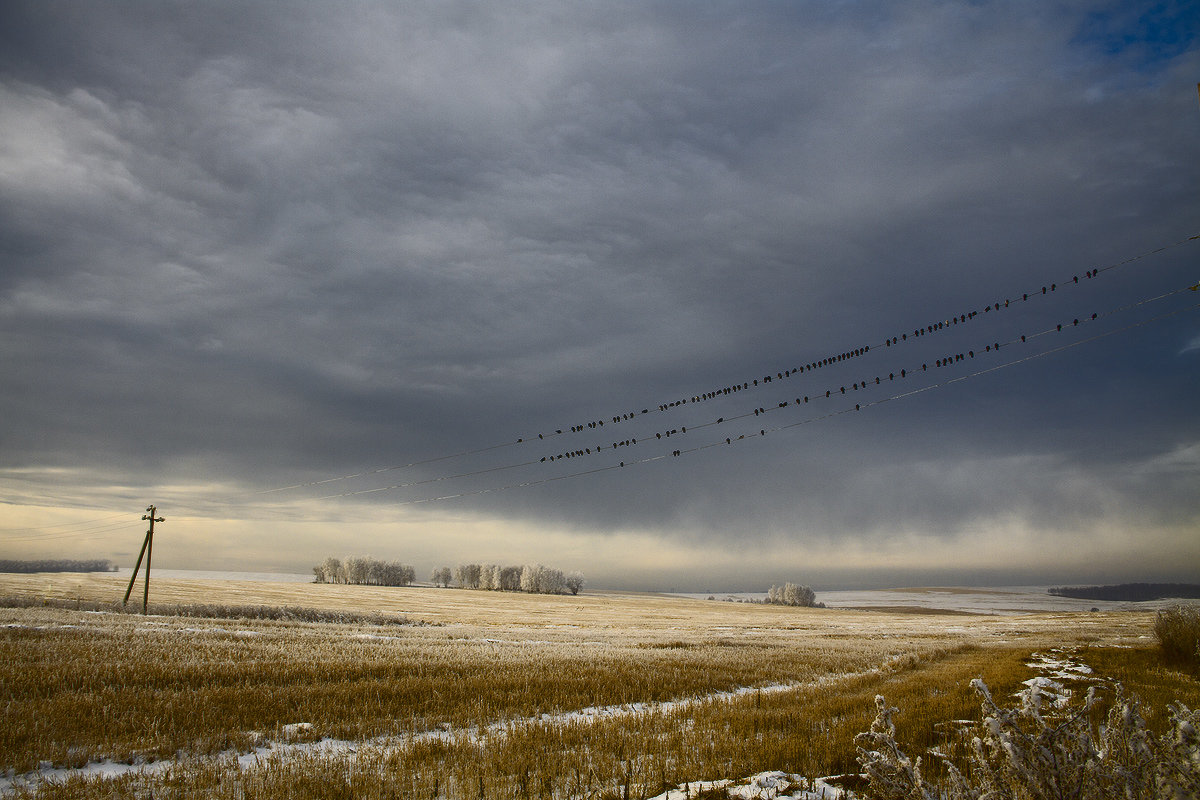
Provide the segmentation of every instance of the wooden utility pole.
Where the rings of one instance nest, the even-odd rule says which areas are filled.
[[[157,510],[155,505],[151,505],[146,509],[148,513],[142,516],[142,520],[149,520],[149,528],[144,539],[142,547],[128,587],[124,597],[123,605],[127,604],[144,556],[146,563],[146,573],[144,583],[143,614],[147,613],[152,550],[152,542],[155,522],[164,522],[165,518],[155,516]]]

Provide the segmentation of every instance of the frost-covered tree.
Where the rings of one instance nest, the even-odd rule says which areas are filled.
[[[539,579],[539,591],[550,594],[562,594],[566,592],[566,579],[564,573],[560,570],[548,567],[544,567]]]
[[[453,578],[451,568],[445,567],[435,568],[431,575],[431,580],[434,584],[443,588],[448,587]]]
[[[809,587],[791,583],[787,583],[782,587],[772,585],[768,591],[765,603],[805,607],[812,607],[816,605],[815,594]]]
[[[365,584],[387,586],[407,586],[415,580],[415,568],[396,561],[384,561],[368,557],[362,558],[348,558],[345,563],[333,557],[327,559],[321,564],[313,567],[315,582]]]
[[[461,564],[456,567],[454,577],[459,586],[463,588],[475,589],[479,587],[482,568],[480,564]]]
[[[561,594],[567,591],[566,577],[562,571],[539,564],[524,565],[521,573],[520,590],[531,593]]]
[[[490,589],[498,591],[503,589],[502,573],[503,571],[499,565],[490,565],[490,574],[488,579],[489,587]]]
[[[516,566],[505,566],[500,571],[500,577],[499,588],[504,591],[520,591],[523,572],[523,568]]]
[[[392,586],[409,586],[415,579],[415,569],[411,566],[396,561],[374,562],[373,571],[378,577],[379,585]]]
[[[496,588],[493,583],[494,565],[490,564],[484,564],[481,569],[478,588],[485,590],[491,590]]]
[[[346,578],[344,568],[342,562],[338,559],[334,557],[329,557],[319,566],[320,574],[318,582],[333,583],[346,583]],[[316,573],[318,568],[314,568],[314,573]]]
[[[581,572],[575,571],[566,576],[565,585],[572,595],[578,595],[585,584],[585,578]]]
[[[345,568],[346,582],[352,584],[366,584],[369,576],[369,564],[368,559],[361,557],[349,557],[344,560]]]
[[[783,601],[785,605],[811,607],[815,605],[815,594],[809,587],[796,585],[797,584],[787,583],[784,588],[783,595]]]

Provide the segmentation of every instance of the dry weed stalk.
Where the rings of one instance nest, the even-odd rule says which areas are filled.
[[[967,764],[954,764],[941,750],[930,753],[944,763],[946,778],[932,780],[923,775],[921,759],[912,760],[896,742],[896,729],[892,717],[899,709],[889,706],[881,695],[876,698],[878,713],[869,731],[855,737],[860,763],[869,780],[869,797],[878,800],[1013,800],[1020,798],[1054,798],[1058,800],[1110,800],[1114,798],[1168,798],[1178,800],[1200,796],[1200,714],[1177,702],[1169,708],[1170,729],[1160,737],[1149,733],[1137,701],[1119,685],[1102,726],[1097,720],[1098,694],[1092,686],[1081,703],[1064,709],[1048,699],[1039,683],[1034,683],[1018,694],[1019,703],[1011,709],[998,705],[986,684],[977,678],[971,684],[982,697],[982,722],[970,729]]]

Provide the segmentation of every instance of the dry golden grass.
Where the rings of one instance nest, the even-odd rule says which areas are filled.
[[[970,647],[932,653],[878,674],[858,676],[782,694],[703,703],[694,707],[597,722],[569,721],[523,722],[483,736],[463,736],[409,746],[367,744],[353,754],[290,753],[268,755],[256,769],[238,769],[230,758],[177,764],[162,775],[79,780],[45,789],[40,796],[50,798],[141,797],[283,798],[292,797],[409,797],[604,798],[645,797],[686,781],[743,776],[771,768],[815,776],[856,770],[852,737],[868,726],[874,713],[872,697],[881,692],[902,709],[903,745],[913,754],[946,739],[945,720],[977,716],[978,700],[966,687],[968,679],[982,675],[999,694],[1011,692],[1031,671],[1024,666],[1027,651],[1011,648],[984,650]]]
[[[6,718],[0,729],[0,768],[28,769],[42,761],[74,765],[106,755],[118,759],[244,750],[262,738],[278,739],[288,723],[310,722],[319,735],[360,741],[355,754],[276,753],[254,769],[238,769],[229,756],[179,760],[159,774],[80,779],[43,788],[44,797],[298,797],[597,797],[657,793],[663,783],[741,776],[772,768],[814,775],[855,770],[852,737],[870,724],[877,692],[902,709],[904,744],[913,754],[940,740],[945,720],[977,715],[978,701],[966,684],[981,675],[1000,693],[1033,675],[1024,663],[1031,651],[1057,646],[1081,647],[1133,687],[1159,685],[1183,699],[1196,694],[1194,678],[1156,676],[1152,652],[1127,647],[1147,640],[1152,614],[1054,614],[996,617],[820,610],[704,601],[656,595],[606,594],[560,597],[428,589],[165,579],[151,584],[155,602],[265,604],[393,614],[438,624],[424,627],[99,614],[52,608],[0,609],[0,672]],[[125,585],[116,575],[2,576],[0,593],[95,601],[119,600]],[[785,692],[696,701],[608,719],[534,718],[588,707],[702,697],[715,691],[782,683],[800,684]],[[381,735],[400,736],[434,729],[451,731],[436,739],[369,741]]]
[[[875,637],[930,636],[931,622],[902,613],[891,614],[875,611],[825,610],[695,600],[678,596],[644,593],[590,592],[577,596],[537,595],[412,587],[376,587],[327,584],[152,578],[151,599],[153,603],[218,603],[240,605],[298,606],[332,610],[402,615],[420,622],[522,632],[537,630],[540,638],[574,640],[584,633],[591,637],[609,634],[653,640],[674,635],[768,635],[828,631]],[[1025,615],[1017,617],[964,617],[949,624],[951,634],[999,637],[1054,630],[1075,640],[1090,634],[1134,639],[1147,633],[1153,614],[1119,613]],[[106,602],[120,601],[128,584],[127,579],[104,573],[47,573],[30,575],[0,574],[0,595]],[[141,608],[131,597],[130,609]]]
[[[3,615],[9,626],[0,633],[0,684],[5,687],[6,723],[0,731],[0,766],[24,770],[43,760],[71,764],[102,757],[169,756],[180,750],[203,753],[249,745],[257,732],[270,737],[284,724],[308,721],[323,735],[352,739],[425,730],[445,724],[458,728],[590,706],[659,701],[740,687],[804,680],[866,669],[892,659],[930,652],[948,637],[939,634],[907,639],[810,632],[803,647],[794,629],[763,637],[761,631],[727,632],[716,638],[671,632],[671,639],[609,637],[545,640],[515,629],[498,639],[495,627],[407,628],[245,620],[239,621],[119,615],[36,608],[7,610]]]

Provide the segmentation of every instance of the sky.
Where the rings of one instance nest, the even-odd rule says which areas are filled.
[[[1200,11],[1183,2],[629,2],[69,2],[17,0],[0,5],[0,558],[106,558],[130,568],[145,534],[144,509],[156,505],[155,567],[304,572],[327,556],[366,555],[414,564],[422,578],[439,565],[537,562],[586,574],[589,587],[731,591],[791,581],[821,588],[1200,580],[1200,292],[1200,103]]]

